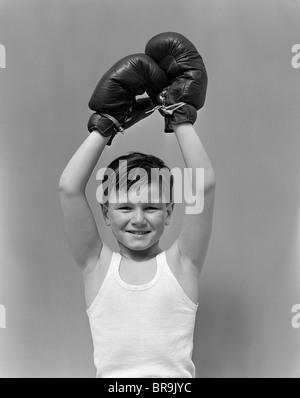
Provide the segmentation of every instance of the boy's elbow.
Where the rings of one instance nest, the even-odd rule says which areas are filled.
[[[215,189],[216,183],[216,178],[215,173],[213,169],[211,169],[209,173],[206,174],[205,179],[204,185],[205,191],[209,191]]]
[[[59,192],[62,195],[74,196],[82,193],[82,190],[77,186],[75,186],[73,182],[68,178],[67,178],[63,175],[62,175],[59,180],[58,186]]]
[[[63,174],[62,174],[59,180],[58,185],[59,192],[64,192],[68,190],[68,184],[67,180]]]

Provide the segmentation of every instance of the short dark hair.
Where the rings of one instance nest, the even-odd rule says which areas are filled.
[[[135,169],[142,169],[146,172],[148,179],[148,184],[151,184],[151,169],[158,169],[159,171],[162,169],[167,169],[170,173],[170,190],[169,194],[170,202],[174,201],[173,200],[173,189],[174,179],[170,169],[163,160],[151,154],[147,154],[140,152],[132,151],[127,154],[122,155],[115,159],[108,165],[106,169],[114,172],[116,180],[115,182],[117,191],[120,187],[120,179],[119,181],[120,173],[119,167],[121,161],[126,161],[127,187],[127,193],[131,186],[137,182],[141,178],[138,176],[134,179],[129,179],[130,172]],[[109,176],[106,172],[102,181],[102,183],[107,182]],[[160,185],[162,184],[161,180],[163,176],[160,176]]]

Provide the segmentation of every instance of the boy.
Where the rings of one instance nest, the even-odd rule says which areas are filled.
[[[108,127],[108,122],[127,127],[126,123],[136,122],[143,117],[145,109],[135,117],[140,108],[134,105],[123,119],[112,107],[110,115],[99,111],[91,117],[89,124],[90,134],[74,155],[63,172],[60,181],[60,196],[67,233],[72,253],[82,272],[84,283],[87,309],[94,346],[94,360],[98,377],[117,378],[160,378],[195,378],[195,367],[192,361],[193,337],[198,299],[198,282],[206,254],[211,233],[215,186],[214,170],[206,152],[193,126],[196,117],[195,100],[183,102],[185,98],[181,97],[181,103],[175,95],[182,82],[170,75],[171,84],[160,96],[160,110],[164,113],[166,122],[165,132],[174,131],[186,166],[195,174],[196,169],[204,169],[204,185],[190,178],[191,187],[196,195],[204,195],[204,210],[197,214],[185,214],[179,236],[168,249],[163,250],[159,243],[165,227],[169,225],[174,205],[167,191],[172,188],[163,179],[132,178],[132,171],[142,169],[146,177],[151,176],[151,170],[169,170],[163,161],[154,156],[135,152],[117,159],[110,164],[114,177],[108,184],[106,200],[100,205],[106,225],[110,226],[119,246],[119,252],[113,252],[101,239],[94,217],[86,199],[85,190],[90,176],[106,145],[111,143],[116,131]],[[122,60],[120,69],[114,66],[96,90],[97,102],[108,85],[121,99],[129,98],[120,94],[125,85],[111,87],[111,73],[116,74],[116,68],[123,75],[127,66],[132,67],[132,60]],[[192,50],[195,56],[195,49],[181,34],[160,34],[149,42],[156,51],[151,55],[154,59],[162,43],[171,40],[182,45],[186,53]],[[127,169],[121,182],[120,159],[126,160]],[[153,82],[150,77],[147,82],[149,91],[153,94]]]

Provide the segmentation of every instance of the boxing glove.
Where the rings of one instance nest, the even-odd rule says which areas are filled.
[[[202,58],[193,44],[185,37],[179,33],[171,32],[165,32],[157,35],[150,39],[145,48],[145,53],[153,59],[166,73],[171,82],[169,86],[164,89],[162,93],[156,97],[156,103],[157,107],[165,117],[165,132],[173,132],[172,126],[181,123],[186,122],[195,123],[197,116],[197,110],[203,107],[205,100],[208,80],[205,66]]]
[[[88,124],[88,129],[90,132],[95,130],[104,136],[111,137],[106,145],[111,145],[113,139],[117,133],[127,129],[150,114],[146,113],[154,107],[153,101],[156,97],[170,82],[166,74],[156,63],[153,59],[144,54],[134,54],[123,58],[113,65],[102,77],[96,87],[88,104],[90,109],[96,112],[90,118]],[[147,91],[149,97],[136,100],[136,96],[142,95]]]

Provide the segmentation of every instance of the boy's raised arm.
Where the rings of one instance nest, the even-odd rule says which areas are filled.
[[[145,52],[155,60],[166,72],[171,84],[164,89],[157,98],[158,108],[165,117],[165,133],[175,132],[186,166],[195,177],[197,169],[204,169],[204,185],[198,179],[203,179],[200,172],[197,182],[193,177],[191,181],[193,188],[190,200],[194,194],[200,203],[204,195],[204,209],[190,212],[187,205],[180,236],[174,243],[174,247],[183,265],[189,264],[198,272],[202,267],[206,253],[211,233],[212,219],[214,200],[215,180],[213,168],[204,148],[193,126],[197,118],[197,111],[204,106],[206,95],[208,78],[203,60],[193,43],[184,36],[175,32],[165,32],[155,36],[147,43]],[[184,178],[187,178],[185,173]]]
[[[64,222],[67,235],[72,254],[77,264],[82,267],[96,261],[102,248],[102,244],[93,214],[89,206],[85,193],[87,184],[93,170],[110,137],[104,137],[94,130],[86,139],[73,156],[62,173],[59,183],[60,200],[63,213]]]
[[[187,212],[187,206],[184,217],[180,234],[177,242],[180,255],[183,261],[188,262],[196,267],[197,271],[200,271],[203,265],[207,250],[211,234],[213,214],[215,190],[215,175],[213,167],[201,141],[192,124],[188,123],[173,126],[179,144],[186,168],[190,169],[193,178],[190,181],[190,188],[193,195],[200,204],[204,198],[204,207],[198,210],[196,205],[193,211]],[[204,169],[204,182],[201,173],[199,173],[199,179],[195,178],[197,169]]]
[[[64,216],[64,220],[69,242],[73,256],[78,264],[83,267],[88,264],[94,263],[101,251],[102,244],[91,209],[88,204],[85,194],[85,189],[91,174],[105,146],[110,145],[118,132],[129,128],[139,121],[150,115],[149,111],[154,107],[152,99],[148,98],[136,99],[137,95],[144,93],[148,89],[153,97],[162,90],[168,82],[168,78],[164,72],[151,58],[144,54],[134,54],[123,58],[116,63],[102,76],[95,89],[89,102],[90,109],[96,112],[89,119],[88,128],[91,133],[74,155],[62,173],[59,184],[60,192],[60,198]]]

